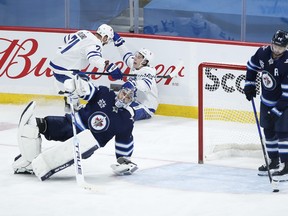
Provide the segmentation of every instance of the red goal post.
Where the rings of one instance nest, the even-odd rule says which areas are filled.
[[[205,135],[205,128],[204,121],[206,121],[206,112],[216,112],[208,117],[208,120],[215,120],[215,116],[217,116],[216,120],[220,120],[220,122],[231,122],[250,123],[250,125],[255,126],[255,135],[257,139],[256,125],[251,124],[254,120],[252,106],[245,98],[243,91],[244,83],[245,81],[246,65],[228,64],[204,62],[198,66],[198,163],[200,164],[204,163],[205,154],[204,153],[205,149],[204,138],[207,133]],[[209,102],[214,100],[217,108],[207,108],[204,103],[208,89],[210,90],[208,94],[213,95],[213,96],[209,98]],[[206,83],[204,85],[204,78],[207,79],[208,73],[211,78],[205,81],[205,82],[211,81],[216,85],[209,85],[214,87],[209,89],[206,86],[210,86]],[[256,148],[250,144],[241,145],[241,148]],[[248,107],[246,110],[236,110],[243,104]],[[223,118],[222,113],[229,114],[231,117],[224,116]],[[233,141],[233,145],[238,145],[238,140]],[[231,106],[226,104],[228,100],[233,105]],[[257,94],[260,94],[258,84],[257,89]],[[221,112],[221,117],[219,117],[219,113],[215,114],[217,112]],[[220,87],[223,93],[218,94],[220,91]],[[222,81],[218,76],[222,76]],[[242,142],[242,138],[237,138]],[[252,140],[249,136],[249,142]],[[242,134],[241,130],[238,134]],[[259,142],[259,139],[254,143]],[[230,117],[234,119],[229,120]],[[214,142],[213,138],[211,142]],[[234,94],[234,96],[229,97]],[[228,133],[230,132],[228,128]]]

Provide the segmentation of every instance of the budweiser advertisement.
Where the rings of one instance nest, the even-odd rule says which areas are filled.
[[[120,33],[126,41],[126,45],[134,52],[141,48],[146,48],[151,50],[155,55],[154,61],[152,62],[157,71],[157,76],[162,76],[173,74],[173,78],[157,78],[159,90],[159,98],[160,104],[167,104],[183,106],[197,106],[197,87],[198,65],[203,62],[233,63],[245,65],[250,56],[254,53],[257,48],[258,44],[247,44],[238,42],[194,39],[174,37],[158,36],[150,36],[138,34]],[[49,66],[49,61],[53,58],[58,46],[62,44],[63,37],[67,34],[75,31],[70,30],[52,29],[41,29],[0,27],[0,93],[28,94],[51,95],[57,95],[56,89],[52,72]],[[103,57],[117,64],[123,73],[129,74],[130,70],[123,62],[116,48],[112,43],[104,47]],[[108,86],[112,84],[120,84],[128,78],[126,77],[122,80],[114,81],[110,76],[98,75],[89,75],[95,84]],[[83,71],[92,72],[103,72],[88,65]]]

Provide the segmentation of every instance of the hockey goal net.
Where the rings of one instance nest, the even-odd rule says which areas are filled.
[[[229,156],[251,156],[260,155],[261,151],[261,146],[251,102],[247,101],[243,91],[245,80],[246,66],[242,65],[211,63],[204,62],[199,65],[198,70],[198,156],[198,163],[204,163],[204,160],[211,160]],[[257,95],[255,103],[259,112],[259,85],[257,85]],[[259,84],[260,80],[258,76],[257,80]]]

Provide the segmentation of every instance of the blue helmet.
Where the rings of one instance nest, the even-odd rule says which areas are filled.
[[[272,39],[272,44],[274,44],[282,47],[286,47],[288,44],[288,32],[287,32],[283,30],[278,30],[274,35]]]

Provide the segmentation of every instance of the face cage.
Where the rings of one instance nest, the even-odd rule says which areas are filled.
[[[125,89],[120,89],[115,99],[115,106],[119,108],[125,108],[131,104],[134,100],[134,91],[131,89],[127,89],[123,88]],[[119,95],[120,94],[124,95],[123,96],[120,100]],[[125,100],[128,99],[128,101]]]

